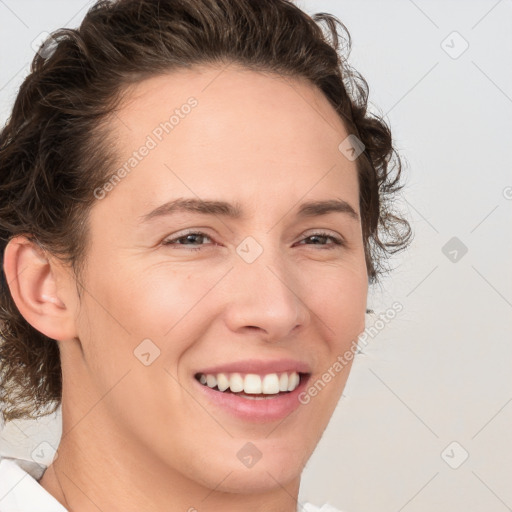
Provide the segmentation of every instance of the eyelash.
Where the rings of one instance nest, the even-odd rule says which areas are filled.
[[[322,245],[320,246],[325,247],[329,250],[345,245],[344,240],[340,238],[325,232],[317,232],[307,236],[302,240],[305,240],[314,237],[324,237],[333,240],[333,244],[327,244]],[[186,233],[178,237],[171,239],[167,239],[162,242],[162,245],[166,246],[173,245],[187,245],[185,244],[179,244],[173,243],[186,238],[192,235],[197,235],[212,239],[209,235],[199,231],[191,231],[193,232]],[[197,251],[202,250],[202,246],[198,247],[191,247],[187,250],[193,251]],[[309,245],[318,245],[320,244],[306,244]]]

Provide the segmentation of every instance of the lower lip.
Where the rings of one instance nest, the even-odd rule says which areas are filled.
[[[305,389],[310,376],[303,374],[298,387],[294,390],[290,392],[277,395],[272,398],[254,399],[248,399],[232,393],[226,393],[214,390],[200,383],[194,378],[193,380],[207,399],[220,408],[226,411],[232,415],[242,420],[261,423],[282,420],[298,408],[300,404],[298,396]]]

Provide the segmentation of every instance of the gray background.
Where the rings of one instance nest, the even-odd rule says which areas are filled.
[[[298,4],[310,13],[325,11],[337,15],[347,26],[353,38],[351,62],[370,83],[370,98],[391,125],[398,148],[407,162],[407,182],[402,209],[412,219],[416,237],[411,249],[393,263],[400,268],[371,293],[370,304],[378,314],[368,318],[369,326],[397,300],[405,309],[374,336],[355,361],[345,392],[328,428],[305,471],[299,499],[321,504],[327,501],[347,512],[438,512],[445,511],[500,512],[512,509],[512,447],[510,429],[512,417],[511,340],[512,281],[511,277],[512,157],[512,1],[414,1],[298,0]],[[91,3],[78,0],[0,0],[0,121],[4,122],[34,53],[31,44],[41,32],[78,24]],[[30,459],[32,450],[43,440],[56,448],[60,435],[59,415],[37,422],[10,422],[0,435],[0,455]]]

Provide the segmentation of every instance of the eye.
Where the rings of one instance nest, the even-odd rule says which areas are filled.
[[[190,232],[175,238],[167,239],[162,242],[162,245],[189,245],[191,244],[183,243],[182,240],[189,241],[194,241],[194,237],[201,238],[207,238],[211,240],[209,236],[204,233],[200,232]],[[201,247],[193,247],[193,246],[189,249],[195,251],[201,250]],[[200,244],[203,245],[205,244]]]
[[[194,247],[194,241],[207,239],[212,240],[212,238],[203,232],[197,231],[193,231],[174,238],[164,240],[161,244],[165,246],[174,245],[181,245],[188,246],[191,251],[199,251],[204,244]],[[300,244],[303,245],[318,245],[327,249],[333,249],[337,247],[344,246],[345,244],[344,240],[340,237],[336,236],[326,232],[318,232],[310,235],[303,239],[302,241],[311,240],[316,240],[320,243],[306,244]],[[333,243],[321,243],[327,240],[331,240]],[[190,244],[186,242],[192,242]]]
[[[322,241],[328,239],[332,240],[332,243],[328,244],[322,244],[324,243],[316,244],[318,243],[312,244],[305,244],[308,245],[319,245],[328,249],[333,249],[339,246],[344,246],[345,244],[344,240],[341,238],[325,232],[318,232],[312,234],[302,240],[314,240],[314,239]]]

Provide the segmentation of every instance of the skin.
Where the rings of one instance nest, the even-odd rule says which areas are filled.
[[[282,421],[255,423],[241,420],[217,408],[194,389],[191,375],[196,369],[248,358],[264,359],[295,358],[310,363],[313,383],[344,353],[363,330],[368,284],[360,220],[338,212],[302,220],[294,214],[303,201],[339,198],[348,202],[359,215],[359,194],[356,165],[337,149],[349,133],[321,91],[308,83],[230,66],[219,74],[219,68],[201,67],[144,80],[130,91],[110,126],[121,165],[153,130],[192,95],[199,103],[116,187],[94,205],[89,216],[90,236],[80,298],[70,269],[20,236],[10,241],[4,260],[15,302],[29,323],[60,343],[63,377],[63,434],[57,457],[39,483],[70,510],[179,511],[296,511],[301,472],[326,428],[348,378],[350,363],[306,405],[302,405]],[[178,197],[239,201],[247,216],[243,219],[180,212],[145,223],[139,218],[163,203]],[[134,356],[134,350],[147,337],[160,349],[160,355],[147,367]],[[264,250],[250,265],[238,255],[236,248],[250,235]],[[235,454],[250,440],[263,455],[251,469],[244,466]],[[186,230],[203,232],[208,236],[182,242],[189,245],[162,245],[162,241],[186,235]],[[320,231],[345,238],[345,246],[333,245],[333,240],[308,238]]]

